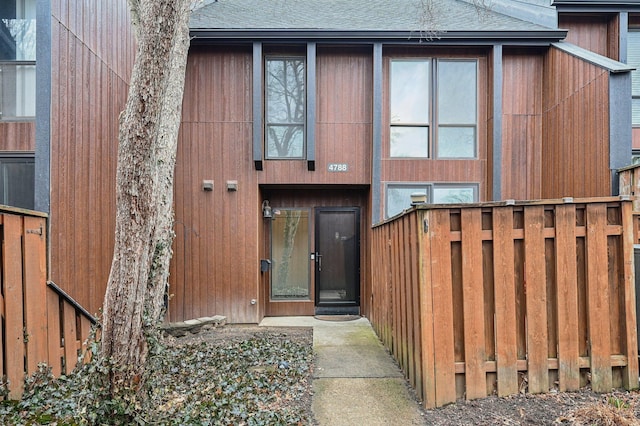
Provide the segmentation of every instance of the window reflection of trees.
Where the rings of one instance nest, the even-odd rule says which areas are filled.
[[[267,124],[266,128],[267,138],[267,156],[273,158],[302,158],[304,145],[305,95],[305,63],[303,58],[270,58],[267,62],[266,70],[267,76],[266,84],[267,94]]]

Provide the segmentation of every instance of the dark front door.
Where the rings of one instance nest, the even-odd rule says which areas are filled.
[[[315,231],[315,292],[316,312],[336,313],[349,312],[360,305],[360,281],[359,277],[360,261],[359,233],[360,225],[360,211],[359,207],[347,208],[328,208],[316,208]]]

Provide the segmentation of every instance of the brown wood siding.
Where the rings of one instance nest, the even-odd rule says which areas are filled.
[[[617,19],[610,15],[591,15],[587,16],[563,15],[561,14],[558,19],[560,28],[568,30],[566,41],[577,45],[588,50],[613,59],[618,59],[618,40]]]
[[[607,71],[552,47],[546,55],[545,60],[544,107],[543,123],[544,133],[542,151],[543,176],[541,196],[545,198],[606,196],[610,194],[611,173],[609,169],[609,131],[608,100],[609,76]]]
[[[125,103],[134,53],[133,35],[129,26],[127,1],[89,2],[56,0],[52,2],[51,37],[52,41],[51,200],[51,278],[90,312],[95,313],[102,306],[113,250],[116,158],[117,154],[118,116]]]
[[[0,151],[35,151],[35,122],[0,122]]]
[[[173,321],[215,315],[225,315],[230,323],[256,323],[259,319],[258,305],[251,305],[251,299],[258,300],[259,259],[257,238],[262,220],[256,171],[252,167],[252,60],[251,49],[237,48],[231,50],[212,47],[193,47],[190,53],[187,69],[183,107],[183,120],[180,133],[175,180],[176,234],[170,279],[170,291],[169,320]],[[205,192],[202,188],[202,180],[214,180],[213,192]],[[230,179],[238,182],[238,191],[227,191],[226,183]]]
[[[541,175],[542,105],[543,56],[534,53],[521,51],[504,52],[503,59],[503,93],[502,154],[503,162],[501,167],[502,185],[502,199],[535,199],[540,198]]]
[[[264,172],[259,173],[259,183],[264,184],[369,184],[371,177],[372,99],[373,86],[372,79],[372,59],[370,49],[318,47],[317,52],[316,129],[315,141],[316,151],[315,171],[308,171],[306,161],[286,160],[264,160]],[[329,163],[345,163],[349,166],[347,172],[328,172]]]
[[[632,149],[636,150],[640,150],[640,128],[637,127],[632,129]]]
[[[445,52],[438,50],[410,49],[384,50],[383,65],[383,71],[384,79],[383,83],[382,116],[382,146],[381,187],[382,201],[380,207],[381,216],[384,216],[385,184],[397,182],[408,183],[415,182],[436,183],[470,183],[479,184],[479,197],[481,202],[487,195],[487,132],[489,119],[488,114],[488,94],[489,90],[487,56],[465,50]],[[389,72],[391,59],[401,57],[467,58],[478,59],[478,125],[477,129],[478,139],[478,159],[426,159],[390,158],[389,106]]]

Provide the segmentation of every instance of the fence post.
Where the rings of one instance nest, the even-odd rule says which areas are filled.
[[[23,256],[22,237],[23,225],[22,218],[16,215],[4,214],[3,218],[4,230],[4,262],[2,270],[4,271],[5,311],[5,320],[6,343],[5,352],[7,363],[5,370],[10,390],[9,399],[19,399],[22,394],[25,369],[24,361],[25,355],[24,334],[23,289]]]
[[[48,362],[47,331],[47,311],[46,282],[47,278],[46,263],[46,234],[45,219],[25,216],[24,221],[24,303],[25,328],[27,339],[27,373],[34,373],[37,369],[37,365],[42,362]]]
[[[625,344],[627,364],[623,371],[623,386],[627,389],[636,389],[639,387],[638,378],[639,371],[638,360],[638,347],[636,305],[635,288],[634,253],[633,220],[632,203],[628,201],[621,201],[622,219],[622,232],[624,280],[623,286],[624,296],[624,308],[623,317],[626,321],[624,329],[626,334],[625,336]]]

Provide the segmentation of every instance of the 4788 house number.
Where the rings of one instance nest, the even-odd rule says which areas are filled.
[[[329,163],[328,166],[328,171],[331,172],[347,172],[348,170],[348,164],[346,163]]]

